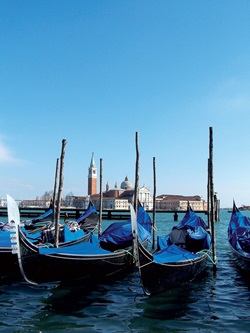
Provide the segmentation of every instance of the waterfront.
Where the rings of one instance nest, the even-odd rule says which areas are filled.
[[[85,287],[74,284],[69,286],[65,286],[52,284],[38,287],[31,286],[23,282],[17,282],[9,284],[1,283],[0,288],[0,332],[7,332],[87,332],[192,332],[248,332],[250,323],[249,307],[250,303],[250,284],[238,271],[229,252],[229,248],[227,244],[227,226],[231,214],[222,210],[220,215],[221,219],[216,224],[217,256],[218,260],[216,272],[214,274],[211,264],[203,278],[195,282],[152,297],[147,297],[143,295],[137,271],[126,275],[109,283]],[[175,223],[172,214],[156,214],[158,234],[165,235]],[[104,230],[109,221],[103,221]],[[243,212],[250,217],[250,211]],[[206,220],[205,214],[200,215]],[[184,216],[180,214],[179,219]]]

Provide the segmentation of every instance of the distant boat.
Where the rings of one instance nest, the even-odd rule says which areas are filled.
[[[146,295],[152,295],[178,286],[187,282],[191,281],[203,272],[206,268],[208,260],[208,253],[210,253],[211,243],[211,238],[210,234],[207,230],[205,222],[189,207],[183,219],[166,237],[162,239],[158,237],[157,242],[158,246],[155,252],[151,253],[143,246],[137,236],[134,237],[135,250],[140,277],[143,289]],[[137,235],[137,228],[136,219],[132,220],[134,235]]]
[[[244,271],[250,272],[250,222],[249,218],[242,214],[239,210],[233,201],[233,208],[228,228],[228,240],[230,248],[235,258],[237,266]]]

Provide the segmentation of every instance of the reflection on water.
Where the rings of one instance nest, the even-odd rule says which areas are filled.
[[[230,215],[222,211],[221,221],[216,224],[217,244],[217,256],[218,260],[216,272],[214,274],[211,264],[204,276],[196,281],[151,297],[146,297],[143,293],[137,271],[121,276],[117,279],[97,285],[90,284],[86,287],[75,283],[70,285],[52,284],[36,287],[23,282],[17,282],[7,283],[3,281],[0,285],[0,332],[27,332],[31,333],[64,332],[68,331],[73,332],[144,332],[200,332],[248,332],[250,323],[250,288],[249,277],[245,276],[239,272],[229,251],[226,238],[227,232],[227,225]],[[167,233],[173,225],[173,220],[165,222],[161,215],[158,225],[158,232]]]
[[[162,293],[145,299],[143,303],[141,302],[139,307],[143,309],[143,316],[150,318],[162,319],[166,320],[167,319],[175,319],[184,315],[188,309],[190,304],[195,301],[192,296],[188,288],[182,287],[167,291]]]

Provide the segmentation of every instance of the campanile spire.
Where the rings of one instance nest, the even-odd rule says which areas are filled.
[[[90,164],[88,171],[88,195],[92,195],[97,193],[97,171],[94,159],[94,153],[92,153],[92,156]]]

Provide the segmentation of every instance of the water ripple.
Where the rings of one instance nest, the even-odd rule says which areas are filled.
[[[151,297],[147,297],[143,294],[137,270],[111,282],[95,285],[84,286],[78,285],[57,285],[53,284],[40,287],[31,286],[23,282],[4,283],[0,284],[0,332],[26,332],[30,333],[65,332],[125,332],[139,333],[158,332],[190,332],[194,333],[225,332],[248,332],[250,323],[250,287],[249,278],[239,272],[231,255],[227,243],[227,226],[230,215],[222,211],[221,221],[216,224],[217,246],[217,268],[215,273],[211,264],[202,278],[196,281]],[[166,222],[161,215],[157,224],[159,232],[163,234],[169,231],[173,224],[171,215]]]

